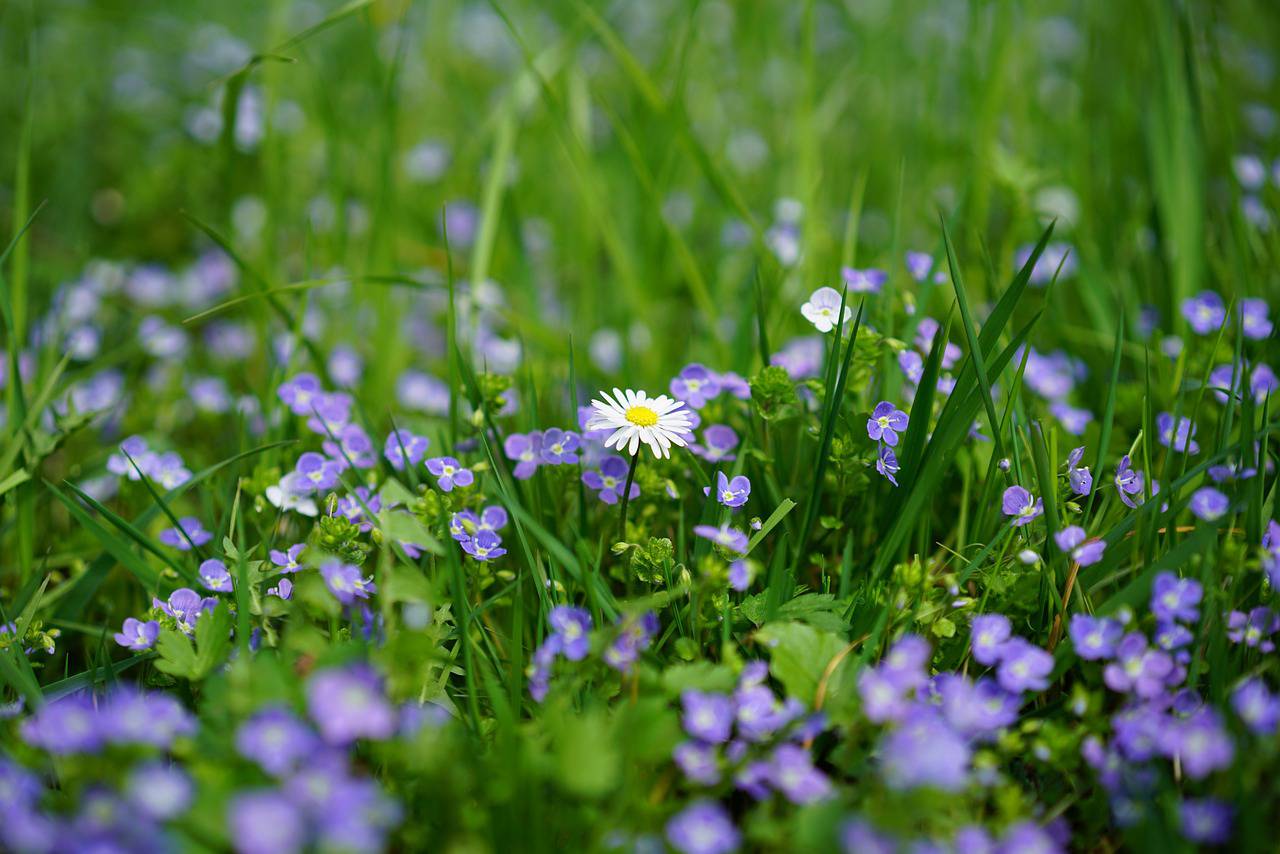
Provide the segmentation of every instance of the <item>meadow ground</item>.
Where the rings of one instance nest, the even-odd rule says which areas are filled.
[[[1280,14],[1264,0],[594,1],[227,0],[215,3],[13,0],[0,5],[0,383],[0,849],[18,851],[682,851],[956,852],[1274,850],[1280,812],[1280,564],[1274,407],[1280,244]]]

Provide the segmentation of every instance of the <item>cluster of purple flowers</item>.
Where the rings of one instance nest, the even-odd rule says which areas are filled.
[[[562,656],[571,661],[580,661],[587,656],[590,646],[589,632],[592,626],[592,619],[588,610],[578,607],[561,605],[552,609],[548,616],[552,631],[534,653],[529,674],[529,688],[531,696],[539,703],[544,699],[549,688],[551,668],[557,657]]]
[[[1087,372],[1083,362],[1062,351],[1056,351],[1046,355],[1029,347],[1024,351],[1020,351],[1013,356],[1015,362],[1025,356],[1026,363],[1023,378],[1023,382],[1047,402],[1050,411],[1071,435],[1081,436],[1093,418],[1092,412],[1071,405],[1068,400],[1077,383],[1086,378]]]
[[[508,435],[504,442],[504,454],[515,463],[513,474],[518,480],[530,479],[541,465],[554,466],[565,464],[575,464],[579,462],[579,453],[582,448],[582,438],[578,433],[557,428],[552,428],[545,431],[532,431],[526,434],[514,433]]]
[[[881,401],[876,405],[867,421],[866,427],[869,438],[877,442],[877,459],[875,465],[877,471],[894,485],[898,485],[895,476],[900,467],[892,448],[898,444],[899,434],[905,432],[908,426],[908,414],[896,408],[890,401]]]
[[[1228,317],[1228,311],[1220,295],[1213,291],[1205,290],[1185,300],[1181,307],[1182,314],[1195,334],[1203,336],[1214,334],[1220,330]],[[1270,337],[1274,325],[1269,317],[1269,308],[1265,299],[1247,298],[1238,303],[1241,327],[1244,337],[1253,340],[1261,340]]]
[[[845,854],[895,854],[900,851],[923,852],[953,852],[957,854],[1056,854],[1067,850],[1071,835],[1065,821],[1060,818],[1042,826],[1034,821],[1026,820],[1013,823],[996,839],[983,825],[968,825],[957,830],[950,841],[927,839],[904,841],[861,818],[854,818],[845,823],[841,832],[841,846]]]
[[[166,490],[176,489],[189,481],[193,475],[186,467],[180,455],[174,452],[157,453],[151,450],[143,437],[134,435],[120,443],[120,451],[109,456],[106,467],[110,473],[138,482],[144,475]]]
[[[733,372],[717,373],[698,363],[692,363],[683,368],[670,382],[669,387],[671,395],[678,400],[684,401],[689,407],[700,410],[721,394],[727,392],[737,399],[750,400],[750,386],[744,378]]]
[[[497,532],[507,525],[508,519],[507,511],[500,506],[495,505],[487,507],[478,515],[473,511],[465,509],[454,513],[450,518],[449,531],[453,539],[460,543],[462,549],[475,560],[482,562],[495,559],[506,554],[506,549],[502,547],[502,540]]]
[[[826,727],[822,714],[807,715],[804,705],[794,698],[780,699],[767,684],[768,667],[758,660],[745,666],[732,695],[687,689],[681,696],[683,730],[690,738],[677,746],[672,757],[691,786],[717,786],[724,778],[732,781],[735,788],[760,801],[776,792],[792,803],[803,804],[825,799],[833,793],[830,779],[815,765],[808,749],[804,745]]]

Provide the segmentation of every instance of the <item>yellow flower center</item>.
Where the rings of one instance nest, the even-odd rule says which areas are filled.
[[[624,417],[631,423],[637,426],[644,427],[648,427],[657,424],[658,420],[658,415],[654,410],[646,406],[632,406],[626,410]]]

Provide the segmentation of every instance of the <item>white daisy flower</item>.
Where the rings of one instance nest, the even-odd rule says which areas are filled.
[[[692,428],[690,417],[684,403],[664,395],[651,399],[645,391],[623,390],[615,388],[612,397],[606,392],[600,392],[605,402],[592,400],[593,414],[586,426],[587,431],[608,429],[613,431],[605,441],[605,448],[616,447],[620,452],[625,448],[630,455],[635,455],[641,442],[649,446],[656,457],[669,458],[671,445],[685,447]]]
[[[841,294],[832,287],[821,287],[812,294],[809,301],[800,306],[802,315],[813,324],[820,333],[827,333],[835,328],[840,311],[841,303]],[[843,314],[843,320],[847,323],[852,315],[852,309],[846,304]]]

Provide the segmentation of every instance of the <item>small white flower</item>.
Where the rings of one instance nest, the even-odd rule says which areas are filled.
[[[684,403],[664,395],[651,399],[645,391],[623,390],[615,388],[612,397],[606,392],[600,392],[605,402],[592,400],[593,414],[586,426],[587,431],[610,429],[614,431],[605,441],[605,448],[616,447],[620,452],[625,448],[630,455],[635,455],[642,442],[650,447],[656,457],[669,458],[672,444],[684,447],[691,432],[691,422]]]
[[[824,333],[829,332],[835,328],[841,307],[841,294],[831,287],[821,287],[812,294],[809,301],[801,305],[801,314],[812,323],[819,332]],[[843,319],[846,323],[852,317],[852,309],[846,305],[843,314]]]
[[[268,486],[265,491],[265,496],[272,505],[284,511],[295,511],[302,515],[315,518],[320,510],[313,499],[299,492],[299,486],[300,476],[295,472],[290,472],[283,477],[278,485]]]

